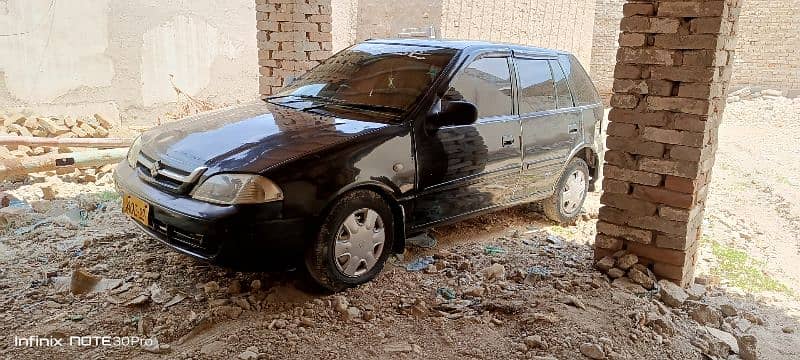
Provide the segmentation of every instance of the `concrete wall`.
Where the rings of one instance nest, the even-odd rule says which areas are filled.
[[[102,112],[117,120],[120,116],[127,125],[151,125],[157,116],[175,110],[176,93],[170,82],[171,75],[176,86],[190,95],[217,105],[256,98],[258,89],[254,0],[237,0],[222,2],[209,0],[191,1],[145,0],[122,1],[100,0],[0,0],[0,50],[0,110],[7,112],[24,109],[38,115],[60,115]]]
[[[588,71],[590,66],[595,8],[595,0],[577,0],[571,1],[549,0],[443,0],[442,35],[447,38],[474,39],[517,43],[566,50],[575,54]]]
[[[736,51],[731,85],[733,89],[749,86],[767,87],[784,91],[791,95],[800,95],[800,13],[796,11],[800,5],[800,0],[747,0],[743,2],[739,19],[738,42]],[[605,100],[610,97],[613,80],[613,72],[618,44],[619,22],[622,16],[621,9],[626,0],[597,0],[595,15],[594,42],[592,52],[592,76]]]

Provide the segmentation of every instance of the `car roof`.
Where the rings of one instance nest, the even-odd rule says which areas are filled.
[[[569,55],[570,53],[563,51],[518,44],[472,40],[431,39],[427,38],[389,38],[385,39],[370,39],[364,42],[377,43],[398,44],[435,47],[442,48],[449,48],[457,50],[478,50],[507,49],[524,52],[534,52],[538,54],[545,54],[554,56],[561,55]]]

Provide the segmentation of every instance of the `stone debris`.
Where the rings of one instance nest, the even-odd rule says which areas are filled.
[[[660,289],[659,293],[662,302],[669,306],[674,307],[681,307],[688,298],[687,293],[680,287],[674,283],[670,281],[666,280],[660,280],[658,283]]]
[[[707,326],[703,328],[715,339],[718,340],[720,345],[722,344],[730,350],[728,351],[738,354],[739,350],[738,343],[735,337],[731,334],[727,332],[711,327]]]
[[[585,356],[591,359],[595,359],[597,360],[606,358],[606,355],[603,349],[600,345],[591,343],[582,343],[579,348],[581,353]]]
[[[595,263],[595,267],[607,275],[613,280],[626,277],[646,290],[650,290],[654,288],[656,279],[651,270],[645,266],[638,263],[639,259],[637,255],[624,251],[620,251],[610,256],[606,256],[602,258]]]

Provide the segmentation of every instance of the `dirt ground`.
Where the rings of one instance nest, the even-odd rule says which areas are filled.
[[[800,175],[796,139],[800,132],[800,100],[762,98],[729,104],[720,133],[720,145],[707,207],[698,283],[686,292],[663,286],[650,291],[624,278],[613,281],[594,268],[591,251],[599,196],[592,193],[585,206],[586,212],[576,226],[562,228],[546,220],[535,206],[521,206],[435,230],[439,245],[433,249],[410,248],[401,256],[392,258],[376,281],[338,294],[314,293],[297,272],[243,273],[201,263],[171,251],[143,235],[120,212],[119,200],[109,184],[80,184],[53,177],[20,183],[0,183],[0,188],[26,202],[17,208],[0,212],[0,358],[31,359],[95,358],[266,359],[460,358],[583,359],[796,359],[800,358],[800,301]],[[72,336],[115,336],[148,339],[146,346],[77,346],[18,346],[14,342],[34,336],[44,339],[68,339]],[[86,283],[102,278],[94,290],[75,295],[69,289],[81,289],[82,282],[70,284],[75,270]],[[41,200],[44,183],[56,189],[57,200]]]

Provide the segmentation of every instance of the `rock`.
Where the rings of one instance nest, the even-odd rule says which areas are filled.
[[[240,281],[235,279],[236,280],[231,281],[231,282],[227,289],[229,294],[236,295],[234,294],[239,294],[241,291],[241,285]]]
[[[714,327],[705,326],[704,329],[714,338],[720,342],[724,343],[731,351],[738,354],[739,350],[738,343],[735,337],[730,333],[713,328]]]
[[[595,267],[600,270],[604,272],[606,272],[610,270],[610,269],[614,267],[616,262],[614,258],[609,256],[606,256],[596,262]]]
[[[585,310],[586,310],[586,306],[579,299],[574,296],[570,295],[566,295],[561,301],[563,303],[568,305],[572,305],[580,309]]]
[[[254,352],[250,350],[245,350],[237,356],[238,359],[243,360],[255,360],[259,357],[258,353]]]
[[[786,326],[782,328],[782,332],[783,332],[787,334],[792,334],[796,331],[794,327],[788,326]]]
[[[682,306],[684,302],[688,299],[688,296],[684,290],[673,282],[666,280],[660,280],[658,283],[660,287],[659,293],[661,297],[661,301],[667,305],[673,307],[678,307]]]
[[[635,283],[628,278],[624,277],[616,279],[612,282],[612,286],[618,288],[623,289],[632,293],[637,294],[642,294],[648,291],[640,285]]]
[[[698,284],[691,284],[686,290],[687,295],[689,296],[689,300],[700,300],[706,293],[706,287],[702,285]]]
[[[334,309],[339,313],[343,313],[347,312],[349,306],[349,302],[345,296],[335,296],[332,303]]]
[[[349,307],[348,306],[345,316],[347,320],[353,320],[360,319],[361,317],[361,312],[359,308],[353,306]]]
[[[619,268],[623,270],[627,270],[631,268],[634,264],[637,264],[639,260],[637,255],[630,253],[629,253],[622,256],[617,260],[616,265]]]
[[[543,341],[540,335],[530,335],[532,336],[527,336],[523,341],[524,345],[525,344],[528,349],[546,348],[546,345]]]
[[[502,264],[496,263],[482,270],[482,273],[487,280],[505,280],[505,268]]]
[[[737,338],[737,342],[739,350],[739,355],[741,359],[746,360],[755,360],[758,358],[757,353],[757,338],[753,335],[748,334],[744,334]]]
[[[167,353],[170,349],[170,346],[167,344],[159,344],[159,341],[154,337],[146,340],[142,343],[141,348],[144,351],[157,354]]]
[[[605,353],[603,349],[600,345],[591,343],[582,343],[579,349],[582,354],[587,357],[591,359],[595,359],[597,360],[601,359],[605,359]]]
[[[476,286],[464,290],[463,294],[467,296],[478,297],[482,297],[485,291],[484,287]]]
[[[731,317],[736,316],[738,315],[738,311],[733,305],[729,304],[723,304],[719,306],[721,311],[726,317]]]
[[[75,295],[88,293],[94,290],[95,286],[101,281],[101,277],[89,273],[82,269],[78,269],[73,271],[70,282],[70,292]]]
[[[216,314],[216,315],[225,317],[231,319],[236,319],[242,314],[243,310],[241,307],[229,305],[217,306],[219,307],[212,308],[212,313]]]
[[[215,281],[210,281],[201,286],[206,294],[209,295],[216,292],[220,290],[219,284]]]
[[[160,287],[157,283],[153,283],[148,289],[150,292],[150,296],[153,302],[157,304],[163,304],[171,299],[170,295]]]
[[[635,268],[631,268],[628,273],[628,277],[634,282],[640,285],[644,288],[649,290],[653,288],[655,284],[655,280],[651,278],[648,274],[641,271]]]
[[[418,345],[405,342],[399,342],[395,343],[384,345],[383,351],[387,353],[410,353],[412,352],[417,353],[421,353],[421,349]]]
[[[257,279],[251,282],[250,287],[252,291],[257,291],[261,289],[262,285],[261,281]]]
[[[619,268],[614,267],[607,271],[608,276],[612,278],[613,279],[615,279],[623,277],[625,275],[625,271]]]
[[[709,305],[705,304],[698,304],[689,311],[689,316],[694,320],[701,325],[707,325],[712,326],[716,328],[720,327],[722,319],[721,313],[716,309]]]

